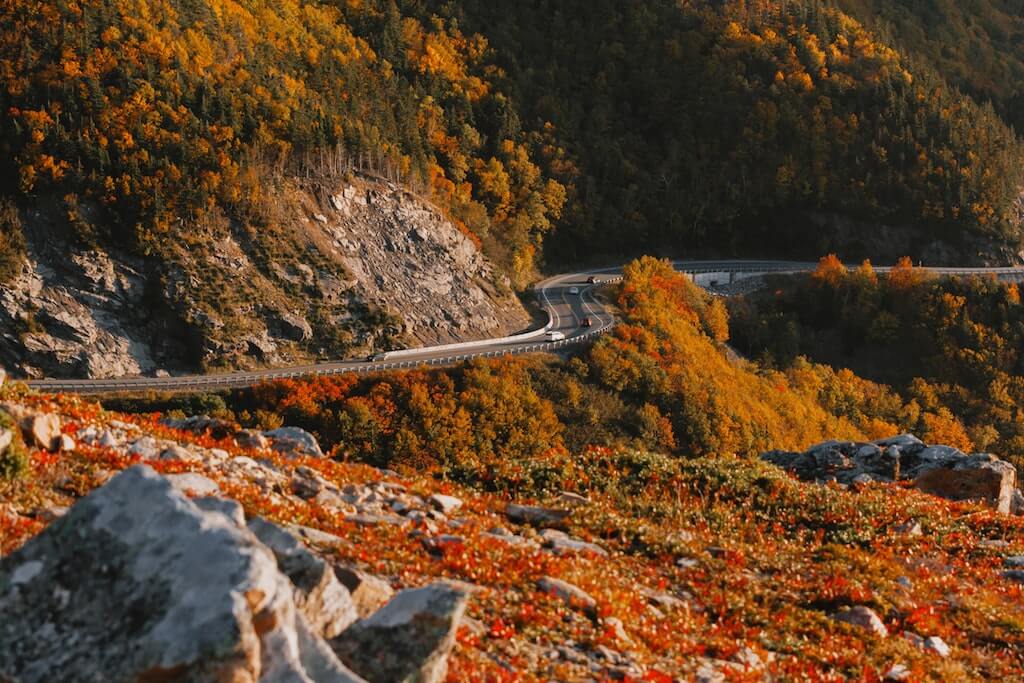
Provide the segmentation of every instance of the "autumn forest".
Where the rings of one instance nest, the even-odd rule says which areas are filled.
[[[545,259],[557,263],[616,253],[703,247],[755,252],[803,249],[809,257],[839,249],[870,258],[877,223],[910,234],[906,252],[917,258],[930,240],[950,244],[945,258],[1002,260],[1020,244],[1021,144],[1013,131],[1020,94],[993,72],[975,54],[929,59],[939,48],[917,38],[924,21],[958,25],[954,5],[942,4],[922,14],[876,21],[871,3],[781,2],[527,2],[511,12],[499,2],[398,0],[239,2],[63,0],[29,7],[15,1],[0,13],[2,188],[7,206],[59,205],[71,233],[86,244],[119,241],[155,262],[172,258],[166,243],[192,235],[215,216],[254,234],[265,230],[275,186],[301,178],[325,181],[356,168],[397,179],[436,201],[523,285]],[[1008,45],[1007,69],[1018,68],[1020,43],[992,29],[969,42],[987,56]],[[0,221],[6,260],[18,253],[17,223]],[[990,14],[1006,17],[1011,3],[988,0]],[[1020,37],[1019,20],[1007,19],[1005,31]]]

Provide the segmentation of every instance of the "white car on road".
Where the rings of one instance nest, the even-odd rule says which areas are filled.
[[[574,286],[573,286],[569,288],[569,293],[573,295],[578,295],[580,291],[578,287]]]
[[[564,340],[565,336],[562,332],[556,331],[549,331],[545,333],[545,339],[550,342]]]

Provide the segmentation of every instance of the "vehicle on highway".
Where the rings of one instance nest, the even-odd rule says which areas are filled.
[[[589,276],[587,279],[587,283],[590,284],[595,284],[596,282],[596,277],[594,276]]]
[[[592,318],[590,317],[586,317],[582,319],[581,324],[582,327],[592,327],[593,323]]]
[[[548,341],[560,341],[565,339],[565,335],[561,332],[557,331],[549,331],[545,333],[545,339]]]
[[[580,291],[578,287],[574,286],[569,288],[569,292],[570,294],[575,295],[579,294]]]
[[[385,351],[380,352],[376,352],[372,353],[365,359],[369,362],[381,361],[385,360],[389,357],[389,353]]]

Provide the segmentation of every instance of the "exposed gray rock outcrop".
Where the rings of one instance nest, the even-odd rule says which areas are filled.
[[[251,532],[237,524],[237,514],[219,511],[216,505],[196,505],[175,490],[167,480],[146,467],[136,465],[84,499],[21,549],[0,562],[0,679],[22,683],[71,681],[210,680],[253,681],[290,681],[354,683],[361,679],[343,666],[295,605],[295,588],[279,569],[274,556]]]
[[[913,435],[901,435],[869,443],[829,441],[814,446],[802,453],[773,451],[762,454],[762,459],[779,466],[807,481],[835,481],[841,484],[861,484],[876,481],[912,481],[919,490],[951,500],[973,500],[985,502],[1003,513],[1014,511],[1014,501],[1022,499],[1017,488],[1017,474],[1013,465],[990,454],[966,454],[952,447],[937,445],[929,446]]]
[[[60,373],[99,377],[141,374],[153,370],[156,366],[139,311],[144,310],[143,300],[146,283],[143,263],[124,254],[94,250],[77,250],[53,237],[53,228],[45,225],[47,218],[38,215],[27,217],[26,225],[39,224],[40,236],[27,229],[31,251],[20,275],[0,287],[0,359],[16,374],[35,376]]]
[[[511,332],[527,324],[529,319],[512,294],[508,283],[465,235],[436,209],[413,198],[402,189],[390,183],[372,184],[357,182],[331,197],[321,213],[326,222],[314,221],[332,241],[354,279],[353,290],[370,302],[396,314],[404,320],[402,332],[422,344],[446,343],[463,339],[479,339]]]

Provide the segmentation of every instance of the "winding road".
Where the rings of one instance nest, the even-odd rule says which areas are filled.
[[[90,393],[198,391],[249,386],[271,380],[349,373],[369,373],[428,365],[449,365],[473,358],[539,352],[553,352],[565,347],[589,341],[611,330],[615,323],[614,317],[595,296],[595,287],[622,279],[622,267],[613,267],[553,276],[538,283],[534,290],[549,320],[544,327],[507,337],[390,352],[382,359],[325,362],[288,368],[230,372],[219,374],[160,377],[130,377],[111,379],[40,379],[27,382],[32,388],[45,391]],[[677,271],[687,273],[700,285],[721,285],[745,278],[772,273],[794,273],[811,271],[818,265],[813,262],[766,260],[691,260],[672,262]],[[926,269],[939,275],[991,274],[1003,280],[1024,281],[1024,267],[1001,268],[932,268]],[[549,340],[552,331],[564,335],[564,339]],[[886,272],[890,268],[880,267],[877,272]],[[583,324],[589,318],[590,326]]]

